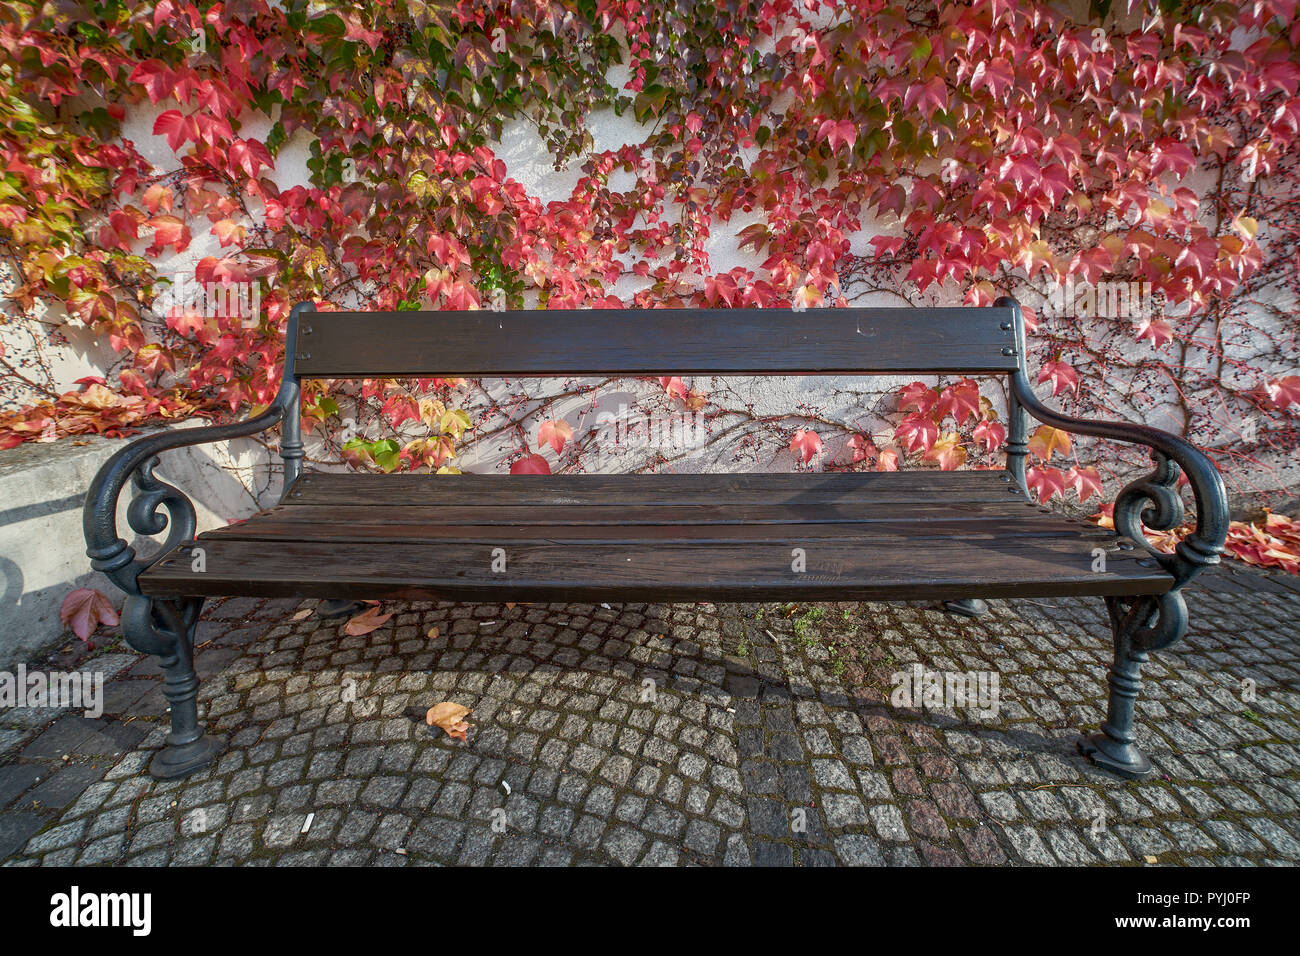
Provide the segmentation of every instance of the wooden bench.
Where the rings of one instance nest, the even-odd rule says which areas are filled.
[[[149,768],[159,778],[186,775],[207,764],[222,746],[198,721],[191,640],[204,598],[223,596],[591,602],[890,600],[1093,595],[1106,599],[1115,636],[1107,719],[1080,747],[1099,765],[1132,778],[1153,772],[1134,742],[1134,706],[1146,655],[1181,638],[1189,624],[1181,590],[1203,567],[1218,562],[1228,523],[1223,483],[1212,463],[1183,439],[1145,426],[1073,420],[1040,404],[1027,377],[1023,318],[1017,302],[1005,297],[990,308],[770,310],[695,310],[403,313],[317,312],[312,304],[296,306],[289,321],[283,382],[272,407],[243,423],[159,433],[134,441],[106,462],[89,489],[83,522],[91,561],[127,594],[121,629],[131,647],[162,657],[172,732]],[[299,382],[303,379],[502,375],[936,373],[1007,376],[1011,403],[1006,470],[873,473],[547,476],[302,473]],[[1066,431],[1150,446],[1156,469],[1118,494],[1113,532],[1050,512],[1032,503],[1025,486],[1028,416]],[[195,511],[186,496],[153,473],[163,450],[259,433],[279,423],[285,480],[279,504],[243,522],[196,536]],[[1179,469],[1189,478],[1197,503],[1197,528],[1170,556],[1155,551],[1142,535],[1141,523],[1164,530],[1182,522]],[[129,478],[135,487],[128,523],[138,534],[169,534],[158,554],[140,558],[116,528],[117,501]],[[1093,570],[1098,547],[1107,553],[1104,570]],[[804,570],[791,557],[803,548]]]

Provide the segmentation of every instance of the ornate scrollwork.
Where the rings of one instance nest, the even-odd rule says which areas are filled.
[[[284,453],[287,485],[301,468],[302,448],[298,410],[300,398],[299,387],[293,372],[293,358],[296,349],[298,317],[314,310],[314,305],[304,304],[294,307],[286,334],[286,354],[284,375],[276,397],[262,414],[242,422],[217,426],[171,430],[142,438],[124,447],[104,463],[87,492],[83,516],[83,530],[91,563],[129,595],[140,595],[137,578],[153,561],[139,561],[133,548],[117,534],[117,502],[128,480],[134,484],[137,493],[128,510],[130,528],[141,534],[155,535],[170,527],[168,536],[157,558],[185,540],[193,539],[196,528],[195,511],[189,499],[178,489],[158,479],[153,473],[162,451],[253,435],[285,420]]]
[[[1218,471],[1199,451],[1182,439],[1146,426],[1072,419],[1044,407],[1033,394],[1023,373],[1015,374],[1011,384],[1018,401],[1038,420],[1073,432],[1149,446],[1154,469],[1125,486],[1115,500],[1114,521],[1117,532],[1145,549],[1152,559],[1175,578],[1172,588],[1162,595],[1108,599],[1118,652],[1120,645],[1139,654],[1169,646],[1186,634],[1189,615],[1180,589],[1206,567],[1218,563],[1223,547],[1228,522],[1225,492]],[[1185,507],[1178,484],[1185,469],[1197,502],[1196,528],[1170,554],[1157,549],[1145,535],[1145,530],[1166,531],[1179,527],[1185,522]]]
[[[86,535],[93,567],[105,574],[127,593],[119,624],[125,643],[141,653],[157,655],[165,674],[163,692],[172,707],[167,744],[150,763],[151,773],[162,778],[181,776],[207,764],[222,746],[222,741],[205,736],[197,711],[198,679],[193,666],[193,636],[203,602],[200,598],[169,600],[141,594],[138,579],[142,572],[181,543],[195,538],[196,516],[193,504],[183,492],[153,474],[160,460],[156,454],[120,460],[100,473],[93,488],[99,506],[87,512]],[[130,477],[135,493],[127,508],[128,525],[138,534],[153,536],[168,532],[165,541],[155,553],[143,558],[116,533],[116,502],[131,463]]]
[[[168,550],[183,541],[192,540],[197,527],[195,508],[184,492],[154,476],[154,470],[160,462],[156,455],[136,469],[132,482],[137,492],[128,509],[128,523],[137,533],[158,535],[170,524],[171,529],[163,549]],[[166,507],[167,517],[159,513],[159,509]]]
[[[120,618],[122,633],[129,646],[142,653],[154,654],[164,658],[177,653],[180,639],[191,634],[203,601],[195,600],[180,602],[161,601],[142,595],[127,595]]]
[[[1143,533],[1143,525],[1154,530],[1171,530],[1183,523],[1186,509],[1176,487],[1181,471],[1176,463],[1158,451],[1151,454],[1157,466],[1151,473],[1128,484],[1117,496],[1114,509],[1114,523],[1119,533],[1141,544],[1156,557],[1166,556],[1153,546]]]
[[[1159,531],[1171,530],[1182,525],[1185,518],[1185,507],[1177,485],[1181,472],[1179,465],[1160,450],[1152,450],[1152,458],[1157,466],[1151,473],[1130,483],[1117,496],[1114,511],[1115,526],[1120,533],[1140,543],[1158,563],[1175,577],[1174,591],[1181,588],[1206,567],[1218,563],[1225,537],[1216,530],[1223,520],[1211,516],[1208,520],[1198,512],[1197,528],[1179,543],[1171,555],[1155,548],[1143,533],[1143,527]]]
[[[138,534],[154,536],[168,530],[167,537],[157,552],[146,558],[139,558],[134,547],[116,535],[114,527],[111,540],[88,541],[92,567],[106,574],[118,587],[131,596],[140,596],[138,576],[159,558],[181,543],[194,539],[197,526],[196,512],[193,503],[181,490],[159,479],[153,472],[161,460],[154,455],[138,466],[132,474],[131,481],[136,492],[127,509],[127,521],[130,528]]]
[[[1183,637],[1187,630],[1189,619],[1185,601],[1180,590],[1174,589],[1159,595],[1130,598],[1109,598],[1112,628],[1118,642],[1126,644],[1135,651],[1146,652],[1168,647]]]

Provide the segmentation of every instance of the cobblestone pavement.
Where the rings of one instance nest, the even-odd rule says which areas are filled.
[[[206,721],[232,745],[216,766],[185,781],[155,782],[142,769],[165,734],[165,703],[153,660],[113,646],[83,661],[64,655],[42,665],[100,669],[106,674],[104,717],[45,710],[0,712],[0,859],[9,864],[799,864],[1294,864],[1300,860],[1300,581],[1234,566],[1214,570],[1189,595],[1194,630],[1184,644],[1153,656],[1139,708],[1140,741],[1160,770],[1149,782],[1127,782],[1094,769],[1074,751],[1078,730],[1101,721],[1111,640],[1100,599],[994,601],[989,616],[971,621],[916,604],[594,606],[391,604],[395,617],[365,638],[341,637],[342,622],[301,614],[316,603],[231,599],[210,608],[196,638]],[[975,708],[925,709],[892,706],[893,675],[918,664],[931,671],[992,672],[1000,679],[997,717]],[[473,708],[467,744],[424,726],[423,712],[442,699]]]

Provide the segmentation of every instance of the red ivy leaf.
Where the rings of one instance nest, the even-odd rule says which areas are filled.
[[[185,117],[177,110],[168,110],[158,116],[153,127],[153,135],[165,135],[169,146],[174,151],[178,150],[185,141],[198,139],[198,130],[197,125],[193,117]]]
[[[1138,340],[1150,339],[1154,348],[1158,350],[1166,343],[1172,340],[1172,328],[1167,321],[1159,319],[1144,319],[1140,324],[1137,336]]]
[[[1041,502],[1047,502],[1054,496],[1065,497],[1066,486],[1064,474],[1057,468],[1036,466],[1029,469],[1026,474],[1026,482],[1031,491],[1035,493]]]
[[[1006,437],[1006,428],[998,422],[985,420],[980,422],[973,431],[973,437],[978,441],[983,442],[990,453],[995,451],[1004,444]]]
[[[856,141],[857,135],[857,125],[850,119],[838,121],[827,119],[821,123],[817,135],[817,140],[829,142],[832,152],[838,151],[840,145],[847,145],[851,151]]]
[[[1101,497],[1102,491],[1102,479],[1097,469],[1091,466],[1081,468],[1077,466],[1070,468],[1065,477],[1065,484],[1074,489],[1081,503],[1094,495]]]
[[[680,377],[665,377],[659,379],[661,385],[664,389],[670,399],[676,399],[686,402],[687,389],[683,381]]]
[[[95,589],[82,588],[70,592],[62,603],[60,610],[60,619],[63,626],[70,628],[80,640],[87,643],[100,624],[115,626],[120,622],[117,613],[107,598]]]
[[[856,434],[849,439],[848,445],[853,452],[853,459],[854,463],[876,456],[878,452],[873,442],[866,435]]]
[[[1265,388],[1269,398],[1279,409],[1285,409],[1290,403],[1300,405],[1300,376],[1287,376],[1267,382]]]
[[[274,164],[269,152],[264,144],[256,140],[250,140],[236,139],[231,145],[228,152],[229,158],[233,164],[241,168],[251,179],[256,179],[261,167],[273,168]]]
[[[934,445],[938,435],[938,428],[934,421],[925,415],[913,414],[904,419],[896,429],[895,436],[903,445],[904,449],[909,452],[928,452]]]
[[[965,379],[943,389],[938,398],[936,409],[940,420],[950,414],[959,425],[965,422],[967,418],[978,416],[980,398],[978,385],[973,379]]]
[[[538,454],[530,454],[513,463],[510,468],[510,474],[541,475],[552,474],[547,460]]]
[[[904,412],[913,409],[922,415],[929,414],[938,401],[939,396],[936,390],[920,382],[913,382],[900,390],[899,410]]]
[[[1056,361],[1045,362],[1036,381],[1040,384],[1047,381],[1052,382],[1052,393],[1053,397],[1068,389],[1077,392],[1078,388],[1078,372],[1064,362]]]
[[[794,435],[789,446],[789,450],[795,453],[797,457],[801,457],[804,463],[811,461],[822,449],[822,440],[818,434],[811,430],[797,430]]]
[[[157,255],[166,245],[174,245],[177,252],[183,251],[188,247],[191,237],[189,228],[183,221],[173,215],[163,215],[149,220],[144,224],[154,229],[153,243],[149,248],[150,255]]]

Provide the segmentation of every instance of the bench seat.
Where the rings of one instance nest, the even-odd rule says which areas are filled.
[[[1161,594],[1175,581],[1140,549],[1123,550],[1115,532],[1050,512],[1028,501],[1013,475],[1004,471],[872,473],[554,476],[305,474],[297,479],[279,504],[244,521],[199,536],[195,545],[183,545],[140,575],[141,591],[154,596],[300,596],[329,598],[518,601],[644,602],[917,599]],[[492,568],[496,548],[505,549],[505,571]],[[202,570],[196,570],[189,547],[203,548]],[[1105,570],[1093,570],[1098,547],[1106,550]],[[805,571],[794,570],[796,548],[803,548]]]

